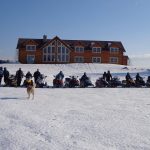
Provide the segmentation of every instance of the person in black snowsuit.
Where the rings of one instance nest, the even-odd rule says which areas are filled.
[[[31,75],[30,71],[28,71],[25,77],[27,78],[25,79],[29,79],[32,78],[32,73]]]
[[[3,74],[4,76],[4,82],[6,86],[8,81],[9,76],[9,72],[5,66],[4,68]]]
[[[56,75],[56,79],[58,79],[63,80],[64,76],[63,72],[61,71]]]
[[[129,82],[132,80],[132,79],[129,73],[127,73],[126,77],[126,81]]]
[[[17,85],[18,86],[20,86],[22,79],[24,75],[23,71],[22,71],[20,67],[19,69],[16,73]]]
[[[41,76],[41,73],[40,73],[38,68],[36,72],[35,70],[33,77],[34,75],[34,82],[36,83],[38,78]]]
[[[136,78],[136,82],[140,82],[142,78],[139,74],[140,73],[137,73]]]
[[[86,72],[84,72],[84,73],[80,80],[83,81],[87,80],[88,78]]]
[[[104,72],[103,77],[103,78],[106,82],[107,73],[105,72]]]
[[[112,76],[109,70],[106,75],[106,81],[108,82],[112,80]]]
[[[1,83],[3,76],[3,69],[4,68],[0,67],[0,85],[1,87]]]

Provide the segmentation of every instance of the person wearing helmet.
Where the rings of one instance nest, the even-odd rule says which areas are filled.
[[[1,83],[3,76],[3,67],[0,67],[0,85],[1,87]]]

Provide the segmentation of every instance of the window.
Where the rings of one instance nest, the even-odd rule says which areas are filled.
[[[101,63],[101,57],[92,57],[92,63]]]
[[[33,64],[35,61],[35,55],[27,55],[27,63],[29,64]]]
[[[60,62],[69,62],[69,49],[63,45],[63,44],[58,41],[58,42],[57,46],[58,45],[57,51],[58,55],[57,56],[57,61]]]
[[[117,64],[118,62],[118,57],[110,57],[110,63],[112,63]]]
[[[83,63],[84,61],[84,57],[80,56],[76,56],[74,61],[77,63]]]
[[[36,45],[26,45],[26,50],[29,51],[35,51],[36,49]]]
[[[110,48],[110,53],[118,53],[119,52],[119,48],[111,47]]]
[[[101,47],[93,47],[92,50],[93,53],[101,53]]]
[[[43,61],[46,62],[54,62],[55,60],[55,46],[53,46],[52,44],[48,46],[43,49]]]
[[[75,52],[79,53],[83,53],[84,51],[84,47],[75,47]]]

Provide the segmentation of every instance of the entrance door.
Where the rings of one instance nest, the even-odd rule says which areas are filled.
[[[27,55],[27,62],[28,64],[32,64],[35,63],[35,56],[33,55]]]

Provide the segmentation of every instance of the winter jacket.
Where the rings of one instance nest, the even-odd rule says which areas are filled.
[[[23,71],[22,70],[18,70],[16,73],[16,78],[18,79],[22,79],[24,75]]]

